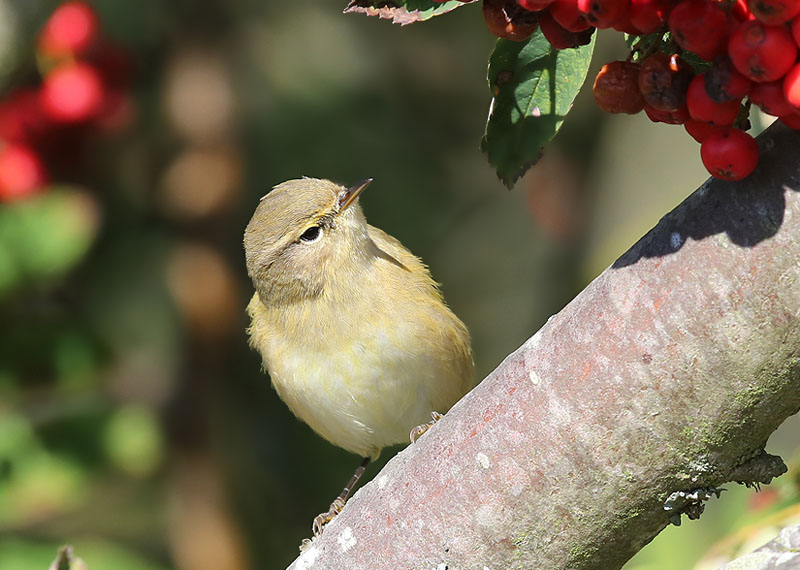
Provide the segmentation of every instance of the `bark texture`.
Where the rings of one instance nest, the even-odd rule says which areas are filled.
[[[362,569],[489,570],[533,568],[617,569],[671,522],[680,522],[681,513],[699,517],[703,501],[728,481],[767,482],[785,469],[781,460],[763,452],[766,440],[784,419],[800,410],[800,132],[775,126],[759,138],[762,154],[758,171],[740,184],[711,180],[691,195],[504,362],[418,441],[397,456],[349,502],[344,510],[290,567],[297,569]]]

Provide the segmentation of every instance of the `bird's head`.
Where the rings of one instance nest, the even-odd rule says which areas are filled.
[[[291,303],[323,294],[326,282],[332,277],[332,272],[341,270],[344,265],[359,263],[368,249],[367,223],[357,199],[372,179],[367,179],[348,188],[327,180],[310,178],[302,178],[281,183],[262,198],[245,231],[244,240],[247,270],[264,305]]]

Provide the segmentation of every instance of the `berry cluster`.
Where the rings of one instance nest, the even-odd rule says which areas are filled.
[[[4,95],[0,101],[0,203],[31,195],[43,187],[51,176],[50,167],[72,156],[90,131],[115,132],[131,121],[133,109],[128,92],[130,66],[127,54],[101,37],[99,21],[94,10],[87,3],[77,0],[60,4],[45,23],[36,40],[36,58],[38,73],[30,85],[18,88]]]
[[[632,48],[629,60],[612,62],[602,67],[595,80],[593,91],[598,105],[607,112],[635,114],[643,110],[652,121],[684,125],[687,132],[701,144],[701,160],[712,176],[728,180],[741,180],[753,171],[758,161],[758,148],[752,136],[748,134],[750,106],[754,104],[792,128],[800,129],[800,64],[797,59],[800,42],[800,0],[483,0],[483,11],[489,29],[497,36],[516,41],[526,40],[538,27],[556,50],[588,44],[595,29],[611,28],[627,33]]]

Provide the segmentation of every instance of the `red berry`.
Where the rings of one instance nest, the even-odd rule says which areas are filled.
[[[86,50],[98,35],[98,26],[97,17],[93,9],[86,3],[79,1],[72,1],[61,4],[51,15],[41,30],[38,40],[38,47],[41,52],[50,56],[61,56],[80,53]]]
[[[642,34],[648,34],[663,30],[666,28],[669,15],[676,2],[675,0],[631,0],[630,11],[630,16],[631,22]]]
[[[577,0],[555,0],[550,6],[550,12],[553,17],[561,26],[570,31],[575,32],[580,32],[587,29],[591,26],[586,20],[583,15],[578,9],[577,4]]]
[[[719,56],[714,62],[712,66],[706,74],[705,87],[707,92],[712,99],[717,102],[722,102],[741,99],[749,93],[753,85],[752,81],[737,71],[730,60],[727,56]]]
[[[660,122],[668,124],[685,124],[690,118],[688,110],[685,105],[674,111],[664,111],[656,109],[648,105],[645,105],[644,110],[649,119],[653,122]]]
[[[800,46],[800,15],[792,20],[791,27],[792,35],[796,45]]]
[[[522,8],[513,0],[483,0],[483,13],[487,26],[492,33],[498,37],[514,41],[526,41],[533,33],[537,27],[538,18],[536,14]]]
[[[747,0],[735,0],[730,6],[730,13],[734,20],[741,22],[750,20],[754,18],[747,5]]]
[[[685,105],[686,92],[693,75],[691,67],[687,64],[676,54],[669,55],[659,52],[648,57],[642,62],[638,85],[646,104],[657,110],[666,111],[674,111]]]
[[[718,4],[710,0],[684,0],[671,11],[669,18],[669,28],[675,41],[684,49],[696,54],[707,61],[711,61],[717,56],[724,52],[727,35],[727,15]]]
[[[44,166],[35,152],[29,147],[19,144],[6,144],[0,148],[0,201],[7,201],[27,196],[33,193],[45,184],[46,178]]]
[[[589,44],[595,29],[589,28],[581,32],[572,32],[564,28],[559,24],[555,20],[549,12],[545,11],[540,15],[539,22],[540,29],[547,40],[553,48],[558,50],[572,48]]]
[[[613,29],[627,34],[636,36],[641,35],[641,31],[633,25],[631,21],[630,0],[626,0],[624,4],[624,8],[618,17],[616,22],[612,26]]]
[[[789,106],[793,108],[793,111],[800,111],[800,64],[797,64],[787,73],[782,83],[782,95]]]
[[[644,108],[644,101],[638,89],[639,64],[635,62],[623,61],[614,61],[603,66],[597,75],[593,87],[594,97],[599,107],[608,113],[619,113],[636,114]]]
[[[751,102],[759,107],[766,113],[773,116],[781,116],[790,114],[794,112],[793,107],[789,104],[784,96],[783,85],[783,81],[777,81],[766,83],[756,83],[749,96]]]
[[[687,91],[686,100],[689,113],[692,119],[711,123],[717,126],[731,126],[739,113],[740,105],[740,100],[733,100],[721,103],[714,101],[708,94],[705,87],[705,74],[699,74],[690,83]]]
[[[789,127],[796,130],[800,130],[800,114],[793,113],[779,118],[780,121]]]
[[[629,0],[577,0],[577,4],[578,10],[582,13],[589,24],[599,29],[603,29],[608,28],[617,23],[625,13]]]
[[[87,64],[78,63],[63,65],[50,72],[45,78],[42,86],[41,97],[41,103],[45,114],[54,121],[62,123],[73,123],[86,121],[95,117],[102,107],[104,95],[104,88],[97,72]]]
[[[797,46],[788,30],[784,27],[769,27],[756,20],[752,20],[742,24],[730,38],[728,49],[731,60],[739,72],[754,81],[761,82],[774,81],[784,76],[794,64],[797,54]]]
[[[748,0],[747,4],[751,13],[759,20],[768,25],[779,25],[788,21],[800,13],[800,3],[795,0]]]
[[[759,153],[758,147],[752,136],[740,130],[730,128],[721,130],[708,136],[701,145],[701,158],[704,165],[714,177],[731,181],[741,180],[751,174],[757,165]]]
[[[518,5],[523,8],[530,11],[539,11],[543,10],[549,6],[554,0],[516,0]]]
[[[690,134],[696,141],[701,143],[711,134],[726,128],[724,127],[719,127],[705,122],[693,120],[690,120],[684,123],[684,127],[688,134]]]

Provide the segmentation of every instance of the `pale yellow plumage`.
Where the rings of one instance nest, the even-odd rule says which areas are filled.
[[[432,411],[444,412],[475,384],[468,330],[449,309],[424,264],[397,240],[367,223],[358,202],[346,203],[348,189],[325,180],[303,178],[283,183],[263,198],[244,233],[248,271],[257,290],[248,306],[251,344],[259,350],[277,392],[295,414],[331,443],[363,456],[375,458],[383,447],[407,441],[410,429],[427,421]],[[317,225],[322,231],[312,240],[299,237]]]

